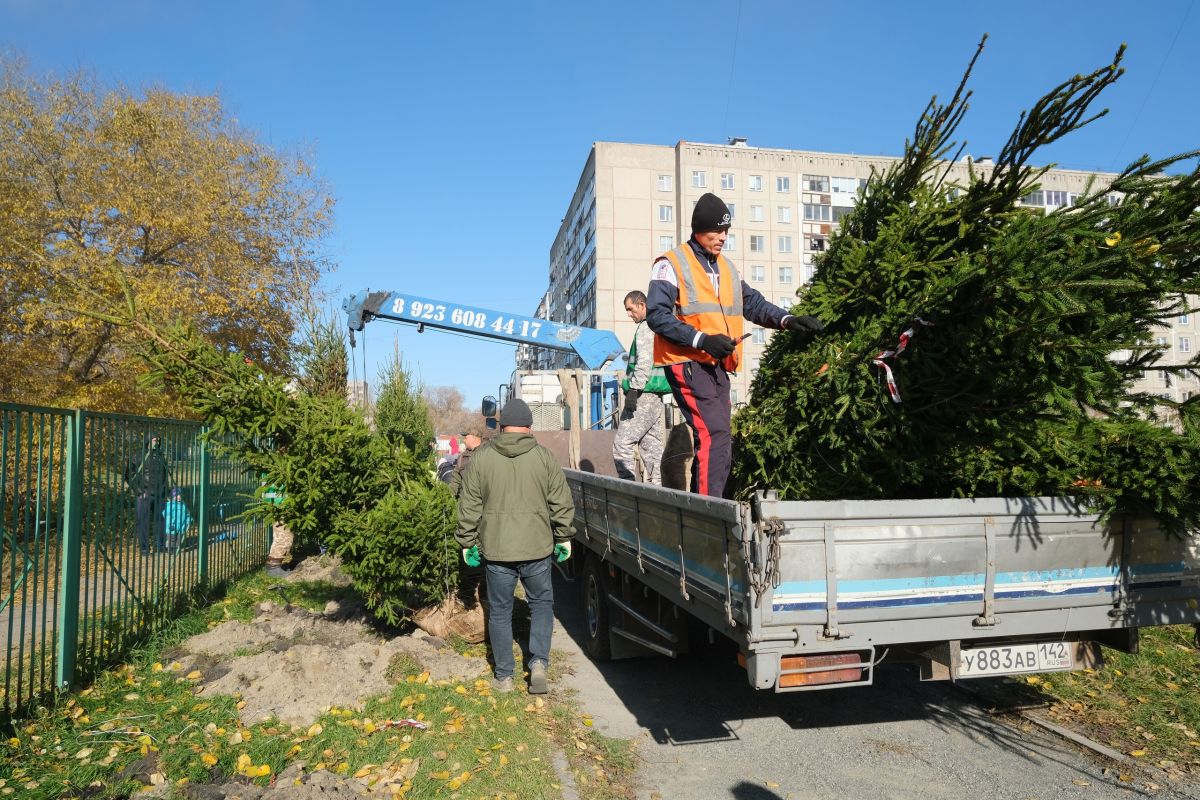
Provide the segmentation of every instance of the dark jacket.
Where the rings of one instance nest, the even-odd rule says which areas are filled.
[[[456,498],[460,496],[461,492],[463,476],[475,455],[483,448],[488,446],[489,442],[484,442],[473,450],[469,449],[464,450],[458,454],[453,470],[446,481],[449,487]]]
[[[165,498],[169,489],[169,480],[167,462],[160,446],[156,448],[147,448],[142,455],[131,460],[127,466],[125,476],[127,482],[134,495],[147,495],[157,498]]]
[[[491,561],[524,561],[540,559],[550,556],[554,543],[571,539],[574,511],[572,496],[563,471],[546,448],[540,446],[530,433],[502,432],[485,447],[478,448],[472,458],[470,469],[464,472],[458,499],[459,516],[456,537],[462,548],[478,545],[484,558]]]

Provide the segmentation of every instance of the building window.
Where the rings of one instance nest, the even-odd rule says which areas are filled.
[[[1192,397],[1193,393],[1192,391],[1185,390],[1181,392],[1181,400],[1186,401]]]
[[[846,194],[852,196],[856,195],[859,187],[859,179],[855,178],[841,177],[832,177],[830,183],[830,191],[835,194]],[[806,179],[812,176],[805,176]],[[814,191],[822,191],[820,190],[811,190]]]
[[[668,174],[659,174],[657,180],[657,186],[659,191],[671,191],[673,187],[673,176]]]
[[[778,176],[776,181],[777,185],[777,193],[790,193],[790,176]]]
[[[658,240],[659,248],[660,252],[666,252],[674,248],[674,244],[673,237],[668,235],[659,235]]]
[[[806,283],[811,282],[814,277],[815,273],[815,267],[810,263],[803,267],[804,280]]]
[[[793,268],[790,266],[780,266],[778,269],[778,282],[782,284],[791,284],[793,280]]]
[[[721,173],[721,188],[724,190],[731,190],[735,189],[735,181],[733,173]]]
[[[750,175],[748,178],[748,183],[747,187],[749,191],[762,191],[762,175]]]
[[[810,204],[806,203],[804,206],[804,219],[815,221],[831,221],[831,207],[826,205]]]
[[[723,250],[732,252],[737,250],[737,239],[735,234],[728,234]]]
[[[826,248],[826,239],[822,237],[811,237],[808,241],[808,249],[815,252],[823,252]]]
[[[669,205],[659,205],[659,222],[669,222],[673,221],[673,206]]]
[[[1178,316],[1178,324],[1183,325],[1189,324],[1190,317],[1188,313],[1185,313]]]
[[[751,332],[751,342],[754,344],[765,344],[765,332],[763,328],[759,327],[755,327]]]
[[[750,268],[751,282],[761,283],[765,281],[765,267],[761,265],[752,265]]]
[[[789,235],[782,235],[777,237],[777,249],[779,253],[788,253],[792,252],[792,237]]]
[[[832,221],[839,224],[841,220],[853,211],[853,207],[832,206]]]
[[[750,235],[750,252],[765,252],[765,237],[762,235]]]
[[[777,210],[777,222],[783,224],[790,224],[792,221],[792,210],[790,206],[780,206]]]
[[[692,171],[692,185],[696,188],[707,188],[707,176],[706,171]]]
[[[806,175],[802,175],[802,184],[806,191],[826,193],[830,191],[830,182],[828,176]]]
[[[736,203],[728,203],[727,207],[729,211],[731,221],[736,220]]]
[[[752,205],[750,219],[754,222],[760,222],[764,221],[764,207],[760,205]]]
[[[1037,190],[1021,198],[1020,203],[1027,206],[1041,206],[1045,205],[1045,199],[1044,192],[1040,190]]]
[[[1063,191],[1050,190],[1044,193],[1045,205],[1055,207],[1068,205],[1068,201],[1067,192]]]
[[[1186,353],[1190,352],[1190,337],[1181,337],[1178,341],[1178,348],[1181,353]]]

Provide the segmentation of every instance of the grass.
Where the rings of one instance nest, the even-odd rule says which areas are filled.
[[[117,668],[102,673],[93,685],[19,725],[14,736],[0,745],[0,794],[34,798],[123,797],[143,788],[145,779],[172,785],[235,780],[262,785],[297,779],[319,768],[400,797],[496,797],[528,799],[560,797],[562,788],[553,761],[554,750],[564,749],[583,800],[616,800],[633,796],[629,783],[635,766],[628,743],[600,736],[567,697],[531,697],[523,691],[497,695],[485,679],[456,683],[432,680],[416,660],[397,658],[388,667],[395,688],[355,709],[331,708],[310,726],[295,727],[272,720],[246,727],[239,722],[240,697],[198,693],[204,676],[169,658],[183,640],[232,619],[252,620],[260,603],[271,600],[316,610],[351,591],[322,583],[278,583],[259,572],[231,585],[225,599],[179,618]]]
[[[1105,665],[1101,669],[1030,676],[1023,681],[1039,689],[1052,700],[1047,714],[1055,721],[1085,733],[1103,744],[1170,773],[1194,775],[1200,773],[1200,653],[1194,645],[1192,626],[1143,628],[1139,655],[1131,655],[1104,648]]]

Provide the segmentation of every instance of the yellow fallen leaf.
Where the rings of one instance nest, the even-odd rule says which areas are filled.
[[[371,774],[372,771],[375,770],[377,765],[371,764],[366,764],[358,769],[352,776],[354,778],[361,778]]]
[[[467,695],[467,690],[463,685],[459,685],[455,687],[455,693],[462,695]]]
[[[1120,243],[1122,236],[1120,232],[1115,232],[1110,235],[1105,237],[1105,242],[1108,246],[1113,247]]]
[[[161,672],[164,668],[161,662],[156,662],[152,664],[151,671],[153,672]]]
[[[188,680],[200,680],[203,676],[200,670],[194,670],[190,672],[184,677]]]
[[[306,734],[310,737],[317,736],[323,731],[323,727],[319,724],[312,724],[308,729]]]
[[[208,753],[203,753],[200,758],[203,765],[209,767],[213,766],[217,763],[218,759],[215,755]]]
[[[498,762],[500,766],[504,766],[510,763],[506,755],[502,754],[499,757]]]
[[[775,782],[770,781],[766,781],[765,786],[769,789],[775,789],[779,788],[779,784]]]
[[[432,772],[428,775],[432,778],[436,780],[447,780],[451,777],[449,771],[444,770],[442,771]]]
[[[1129,755],[1138,758],[1145,756],[1147,751],[1143,749],[1129,751]]]

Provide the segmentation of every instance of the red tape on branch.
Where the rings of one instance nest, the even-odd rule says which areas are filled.
[[[882,351],[872,359],[872,364],[884,370],[888,391],[892,401],[898,404],[902,402],[899,390],[892,370],[885,360],[897,357],[904,352],[915,331],[915,327],[910,327],[901,333],[896,349]],[[930,326],[934,324],[917,317],[914,321],[925,326]]]

